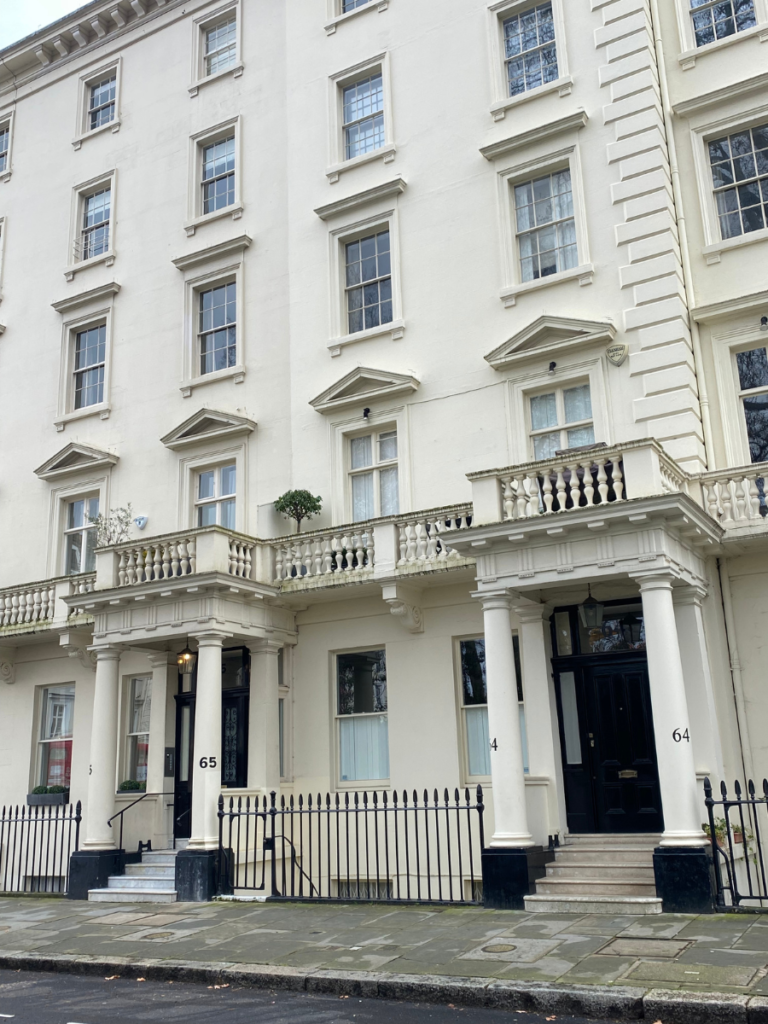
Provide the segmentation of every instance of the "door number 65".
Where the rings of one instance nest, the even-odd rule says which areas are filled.
[[[201,757],[199,763],[200,768],[204,769],[207,768],[216,768],[217,764],[217,760],[216,756],[212,756],[208,757]]]

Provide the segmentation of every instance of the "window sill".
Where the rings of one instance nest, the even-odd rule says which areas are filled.
[[[235,384],[239,384],[244,381],[246,370],[244,365],[238,365],[199,376],[188,380],[183,383],[180,389],[184,398],[190,397],[194,389],[201,386],[223,380],[232,378]]]
[[[390,163],[394,161],[398,149],[395,144],[391,143],[385,145],[374,151],[332,166],[327,170],[326,175],[331,184],[338,182],[341,174],[380,159],[385,163]]]
[[[75,150],[79,150],[86,139],[103,133],[109,129],[113,133],[117,133],[121,126],[120,118],[106,123],[96,128],[80,134],[72,140],[72,145]]]
[[[768,229],[764,228],[758,231],[752,232],[732,238],[721,240],[713,244],[703,247],[702,252],[709,266],[720,262],[722,253],[768,239]]]
[[[230,76],[234,78],[238,78],[243,75],[244,65],[241,61],[233,66],[205,77],[194,82],[187,88],[191,98],[197,96],[200,88],[210,83]]]
[[[381,792],[391,792],[391,783],[389,779],[362,780],[340,780],[337,782],[336,789],[341,792],[359,790],[357,791],[365,790],[370,793],[375,790]]]
[[[0,179],[5,182],[10,182],[12,174],[12,170],[9,170],[0,174]]]
[[[564,282],[578,279],[580,286],[591,285],[594,277],[594,267],[590,264],[586,264],[552,275],[532,281],[521,283],[505,289],[500,292],[500,297],[506,307],[511,307],[515,305],[518,297],[522,294],[535,291]]]
[[[695,67],[697,59],[747,39],[759,36],[760,42],[768,42],[768,27],[763,24],[754,27],[700,47],[683,51],[677,56],[682,70],[689,70]]]
[[[401,318],[384,325],[351,334],[335,339],[327,345],[332,357],[340,356],[342,348],[352,344],[387,335],[391,335],[393,341],[401,340],[405,332],[405,322]]]
[[[108,267],[113,265],[115,260],[116,254],[114,250],[111,250],[100,255],[71,265],[66,268],[64,272],[67,281],[73,281],[76,274],[88,268],[102,264]]]
[[[324,27],[327,35],[335,34],[338,26],[360,15],[376,9],[380,13],[388,9],[389,4],[389,0],[369,0],[369,3],[348,12],[335,17],[326,23]]]
[[[67,413],[54,421],[57,431],[61,432],[65,429],[68,423],[97,415],[103,420],[109,419],[111,411],[111,406],[106,401],[98,404]]]
[[[493,104],[490,110],[492,116],[495,121],[499,121],[505,118],[507,111],[527,102],[556,91],[563,97],[571,94],[573,86],[573,76],[564,76],[556,80],[521,94]]]
[[[241,219],[244,208],[241,202],[214,212],[197,217],[184,225],[185,231],[188,237],[193,236],[198,228],[208,223],[216,221],[226,217],[230,217],[234,220]]]

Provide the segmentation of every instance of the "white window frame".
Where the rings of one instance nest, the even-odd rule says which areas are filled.
[[[680,45],[681,50],[677,57],[683,71],[695,68],[697,60],[702,57],[758,35],[761,43],[768,40],[768,0],[753,0],[757,22],[756,26],[700,47],[696,46],[695,35],[691,15],[690,0],[675,0],[675,8],[677,17]]]
[[[3,284],[4,262],[7,228],[7,217],[0,217],[0,302],[2,302],[3,294]],[[2,333],[2,328],[0,328],[0,333]]]
[[[608,390],[606,386],[606,359],[603,350],[596,356],[559,357],[555,371],[548,371],[549,360],[532,367],[524,373],[520,368],[510,382],[508,433],[512,462],[522,464],[534,461],[529,400],[533,396],[586,383],[590,386],[595,443],[612,444],[612,418]],[[604,349],[604,343],[599,343],[599,348]]]
[[[184,398],[190,397],[195,388],[231,378],[237,385],[245,380],[245,337],[243,265],[242,253],[237,261],[210,269],[204,273],[185,279],[185,301],[183,359],[181,392]],[[200,294],[218,286],[226,283],[236,283],[236,340],[237,352],[235,365],[204,374],[200,374],[199,325]]]
[[[9,141],[7,153],[7,157],[4,170],[0,172],[0,181],[9,182],[12,176],[13,164],[14,128],[15,111],[13,110],[4,113],[0,112],[0,128],[8,127],[9,133]]]
[[[86,139],[103,133],[108,130],[112,133],[117,133],[121,126],[121,102],[122,58],[118,57],[80,76],[78,83],[78,100],[76,125],[72,145],[75,150],[79,150]],[[90,104],[91,88],[107,78],[113,72],[115,76],[115,117],[110,121],[91,130],[90,126]]]
[[[229,216],[234,220],[241,218],[243,213],[242,188],[241,131],[241,117],[239,115],[190,136],[188,202],[188,216],[185,229],[187,235],[192,236],[200,226]],[[207,214],[203,214],[202,181],[203,155],[205,147],[225,139],[234,134],[235,168],[235,187],[233,204]]]
[[[331,355],[337,356],[345,346],[385,335],[391,335],[393,341],[402,339],[405,331],[405,323],[403,319],[400,262],[399,220],[396,209],[388,209],[374,216],[335,228],[329,232],[330,252],[329,260],[331,279],[331,338],[328,345]],[[392,291],[392,322],[350,334],[348,328],[346,301],[346,244],[378,232],[389,229]]]
[[[231,0],[212,11],[204,13],[195,18],[192,23],[193,30],[191,80],[188,89],[191,98],[197,96],[200,88],[211,82],[228,77],[238,78],[243,74],[244,64],[242,60],[243,14],[243,6],[241,0]],[[234,65],[208,75],[205,74],[205,39],[206,31],[226,19],[230,14],[234,14],[236,21],[236,53]]]
[[[704,242],[701,252],[708,265],[719,263],[724,253],[768,239],[768,227],[724,240],[721,235],[708,149],[709,142],[731,135],[745,129],[768,124],[768,103],[755,108],[692,126],[694,165],[701,207]]]
[[[453,637],[453,657],[460,766],[463,786],[482,784],[486,788],[492,784],[491,775],[474,775],[470,773],[469,743],[466,719],[466,709],[474,707],[486,707],[489,705],[464,705],[461,657],[461,643],[485,638],[482,630],[476,632]],[[523,700],[518,702],[523,752],[524,774],[528,777],[530,760],[526,727],[525,708],[525,682],[521,678],[520,683],[523,693]],[[522,643],[518,630],[514,629],[511,634],[517,639],[520,652],[520,666],[522,675]],[[489,745],[491,739],[489,734]]]
[[[146,736],[148,748],[150,743],[151,727],[150,723],[146,732],[134,733],[130,731],[132,712],[132,694],[134,680],[149,680],[151,688],[153,683],[152,672],[142,673],[135,672],[122,677],[123,689],[123,697],[122,720],[125,726],[121,729],[123,745],[121,761],[122,769],[117,783],[133,778],[130,774],[130,761],[131,739],[135,737]],[[152,695],[150,692],[150,708],[151,706]]]
[[[528,425],[529,450],[531,460],[537,459],[535,452],[535,437],[559,432],[561,441],[557,450],[565,450],[571,447],[567,443],[567,430],[590,425],[595,433],[594,417],[594,409],[592,409],[592,417],[587,420],[569,422],[565,421],[564,396],[564,391],[583,385],[590,386],[590,404],[591,402],[591,386],[588,378],[565,381],[555,381],[538,389],[526,391],[526,413]],[[533,398],[554,393],[555,396],[558,421],[557,425],[547,428],[533,429],[531,402]],[[596,434],[592,443],[599,443]],[[566,443],[562,443],[565,436]]]
[[[72,736],[66,738],[71,740],[72,746],[72,755],[70,765],[71,773],[70,788],[74,774],[75,732],[75,709],[77,705],[77,683],[73,680],[58,682],[51,682],[35,688],[35,712],[34,747],[31,766],[31,788],[49,784],[41,781],[42,777],[42,760],[43,746],[49,744],[54,741],[42,739],[42,734],[44,722],[44,696],[46,691],[71,686],[74,690],[74,696],[72,720]]]
[[[111,412],[111,369],[113,342],[112,319],[112,305],[64,320],[62,327],[62,340],[60,366],[60,379],[58,412],[55,424],[58,431],[63,431],[69,422],[97,415],[102,419],[108,419]],[[74,366],[76,339],[78,333],[103,324],[106,328],[103,402],[75,410],[74,401]]]
[[[108,514],[111,476],[110,472],[97,476],[88,473],[85,466],[83,476],[75,479],[70,483],[51,489],[50,496],[49,525],[50,525],[46,574],[51,578],[68,575],[64,572],[65,560],[64,532],[67,522],[67,507],[69,502],[90,496],[98,496],[100,513]]]
[[[331,75],[329,79],[329,164],[326,175],[331,184],[338,182],[342,173],[377,160],[389,163],[394,161],[397,150],[394,140],[394,131],[392,107],[390,55],[385,52],[365,61]],[[374,151],[346,160],[343,112],[343,89],[378,72],[382,74],[385,144]]]
[[[74,280],[76,274],[90,267],[103,264],[108,267],[113,265],[116,257],[115,242],[117,199],[117,171],[112,169],[75,187],[72,192],[70,228],[70,246],[67,265],[64,272],[68,282]],[[100,254],[81,261],[75,257],[80,248],[85,202],[88,197],[106,188],[110,189],[109,249]]]
[[[752,466],[745,418],[742,411],[741,390],[736,359],[736,353],[760,347],[768,348],[768,333],[759,329],[759,310],[746,317],[740,317],[736,314],[718,326],[713,325],[711,331],[712,347],[714,358],[714,371],[718,394],[726,462],[726,466]]]
[[[352,496],[349,469],[349,445],[352,437],[370,433],[379,433],[389,430],[397,430],[398,452],[399,517],[408,514],[412,509],[412,492],[410,438],[410,418],[408,405],[376,407],[371,401],[368,417],[363,421],[362,407],[353,414],[330,422],[329,427],[331,438],[331,474],[332,488],[331,507],[332,521],[337,524],[352,524]]]
[[[243,443],[222,449],[204,451],[181,459],[179,463],[179,507],[178,528],[183,529],[197,529],[197,481],[200,473],[234,463],[236,467],[235,522],[235,532],[248,533],[248,498],[247,453],[247,439]],[[201,438],[201,446],[205,441],[204,434]]]
[[[350,522],[364,522],[368,520],[354,520],[353,478],[371,473],[373,477],[373,498],[374,508],[373,515],[368,519],[378,519],[384,515],[391,516],[397,516],[401,515],[400,502],[400,470],[399,445],[396,459],[380,461],[378,456],[379,442],[382,435],[390,433],[394,433],[398,443],[396,426],[385,425],[372,430],[366,428],[347,434],[346,439],[346,449],[348,488],[350,504]],[[381,471],[395,467],[397,471],[398,485],[398,510],[393,513],[381,513],[381,484],[380,477]],[[353,469],[351,455],[352,443],[356,438],[371,436],[372,461],[370,466]]]
[[[392,772],[391,752],[392,748],[390,733],[391,687],[388,651],[388,644],[384,642],[338,649],[330,652],[331,689],[331,716],[332,740],[334,755],[335,789],[341,792],[364,789],[368,791],[389,789]],[[366,713],[371,716],[386,715],[387,721],[388,756],[390,772],[390,777],[379,779],[341,780],[341,737],[340,720],[346,719],[366,717],[366,714],[340,715],[338,709],[338,656],[343,655],[369,652],[383,649],[387,668],[387,711]]]
[[[216,523],[211,525],[217,525],[223,528],[232,529],[232,527],[225,527],[221,521],[221,502],[226,501],[234,501],[235,511],[235,518],[237,518],[237,462],[234,460],[230,462],[218,462],[211,466],[198,468],[194,475],[194,523],[197,528],[205,528],[198,522],[200,512],[203,508],[212,506],[216,508]],[[235,491],[224,495],[221,491],[222,481],[222,470],[234,465],[235,471]],[[201,498],[199,492],[200,479],[202,475],[209,472],[213,474],[214,482],[214,495],[209,498]]]
[[[326,0],[327,12],[327,20],[324,27],[327,35],[334,34],[341,25],[358,15],[374,10],[381,14],[388,9],[391,0],[369,0],[350,11],[343,12],[343,0]]]
[[[491,83],[491,115],[496,122],[504,119],[508,111],[531,100],[555,92],[561,97],[569,96],[573,88],[573,78],[569,71],[563,5],[563,0],[551,0],[555,33],[555,42],[558,64],[558,79],[516,96],[509,96],[503,26],[504,21],[533,7],[538,6],[546,0],[497,0],[487,6]]]
[[[506,307],[514,306],[519,295],[576,279],[581,287],[592,284],[595,270],[590,260],[587,222],[579,145],[575,144],[499,171],[498,176],[505,262],[505,284],[499,294]],[[517,240],[514,186],[566,169],[570,171],[578,261],[577,266],[533,281],[523,281]]]
[[[86,521],[82,527],[69,528],[69,508],[79,501],[87,502],[95,498],[100,503],[99,492],[89,491],[81,494],[76,494],[65,499],[62,511],[63,519],[63,525],[61,534],[62,540],[62,558],[61,567],[63,576],[74,577],[84,574],[95,572],[95,562],[93,569],[81,569],[80,573],[70,573],[67,568],[67,555],[68,547],[67,538],[73,534],[80,534],[84,535],[93,530],[95,535],[96,526],[87,522],[87,514],[83,509]],[[101,508],[99,503],[99,513]]]

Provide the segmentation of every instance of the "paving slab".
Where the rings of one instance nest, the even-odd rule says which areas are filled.
[[[697,965],[685,963],[676,963],[644,961],[636,965],[627,975],[627,980],[631,983],[668,981],[683,984],[698,984],[705,983],[713,988],[732,987],[746,988],[755,978],[758,970],[754,967],[720,967],[709,965]]]

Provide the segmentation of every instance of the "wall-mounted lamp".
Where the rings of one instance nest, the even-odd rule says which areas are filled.
[[[363,411],[363,417],[366,421],[369,417],[370,413],[370,408],[366,407]]]
[[[768,316],[762,316],[760,323],[760,329],[763,331],[768,331]]]
[[[177,656],[177,664],[181,673],[185,675],[192,674],[197,660],[197,654],[190,649],[188,645]]]
[[[591,588],[588,583],[588,597],[579,607],[579,614],[582,624],[585,629],[593,629],[602,627],[603,605],[594,599],[591,594]]]
[[[557,365],[556,362],[552,361],[549,365],[549,372],[551,373],[555,371]]]

